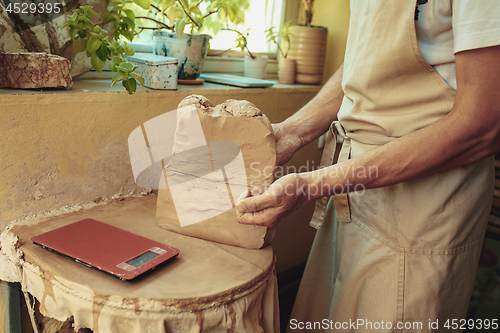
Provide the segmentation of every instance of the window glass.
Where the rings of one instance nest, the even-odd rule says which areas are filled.
[[[247,42],[248,40],[248,47],[252,53],[268,53],[275,54],[278,48],[272,43],[267,43],[265,30],[273,26],[279,28],[282,21],[284,10],[284,0],[247,0],[249,7],[245,14],[244,22],[235,27],[229,23],[229,29],[236,29],[246,35],[248,33]],[[205,28],[201,31],[214,36],[210,43],[211,50],[240,50],[235,48],[238,35],[236,32],[225,30],[214,31],[213,25],[210,21],[211,17],[206,21]],[[139,35],[134,38],[134,43],[152,43],[152,29],[144,29]],[[150,20],[141,19],[138,23],[138,26],[145,27],[153,27],[158,26]],[[143,15],[139,14],[136,16],[146,16],[148,12],[144,11]],[[164,21],[160,16],[155,18]],[[168,24],[168,18],[164,22]],[[211,52],[216,54],[218,52]]]
[[[251,52],[260,53],[275,53],[277,49],[273,43],[267,43],[265,30],[273,26],[279,27],[282,20],[283,6],[283,0],[251,0],[249,8],[245,15],[245,22],[237,27],[239,31],[244,33],[248,32],[248,47]],[[225,50],[235,46],[235,41],[238,33],[230,31],[219,31],[214,37],[211,42],[211,50]],[[268,6],[266,11],[266,1]]]

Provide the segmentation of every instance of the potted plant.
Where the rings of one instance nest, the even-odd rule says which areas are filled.
[[[248,52],[248,55],[245,55],[244,60],[244,76],[253,78],[262,79],[266,79],[266,70],[268,61],[267,57],[259,57],[251,52],[248,46],[248,40],[249,30],[247,30],[243,33],[235,29],[227,29],[236,32],[238,36],[236,40],[237,47],[242,51]]]
[[[90,16],[97,15],[88,5],[75,9],[65,26],[69,27],[71,37],[74,41],[74,53],[86,51],[95,70],[99,71],[103,69],[106,60],[111,60],[108,68],[116,73],[113,77],[112,84],[119,82],[131,93],[135,92],[137,82],[143,84],[143,79],[134,72],[136,67],[126,60],[125,56],[133,55],[134,51],[124,39],[132,42],[134,37],[146,29],[154,29],[154,53],[177,58],[179,66],[179,79],[196,79],[201,72],[208,48],[209,35],[197,34],[203,27],[205,20],[212,16],[218,16],[211,22],[218,22],[222,25],[223,21],[240,22],[244,16],[244,10],[248,8],[248,0],[160,0],[157,4],[153,4],[148,0],[112,0],[107,12],[103,14],[102,21],[95,25],[91,23]],[[156,26],[142,27],[136,26],[136,20],[153,22]],[[111,25],[111,37],[101,26],[106,24]],[[142,16],[136,14],[147,11],[149,15]],[[188,29],[191,33],[183,33]]]
[[[112,85],[121,82],[124,88],[131,94],[135,92],[137,83],[144,84],[144,79],[133,71],[137,68],[124,57],[134,55],[135,51],[129,46],[127,42],[121,42],[122,36],[132,41],[134,35],[133,33],[135,26],[134,22],[129,16],[134,14],[125,10],[118,15],[126,15],[119,20],[123,23],[118,24],[118,20],[114,20],[118,25],[114,30],[113,37],[108,37],[108,32],[101,28],[99,24],[94,25],[90,20],[91,16],[97,16],[97,12],[93,11],[91,6],[81,6],[75,9],[63,27],[68,27],[70,36],[73,41],[73,48],[74,54],[85,51],[90,60],[92,67],[97,71],[101,72],[107,60],[112,60],[109,63],[108,68],[115,73],[112,78]],[[104,17],[111,14],[106,13],[102,16]]]
[[[244,56],[244,76],[249,77],[263,79],[266,77],[266,70],[268,61],[267,57],[260,57],[249,50],[248,43],[249,29],[242,32],[235,27],[233,28],[227,27],[220,29],[223,30],[232,32],[236,33],[235,46],[234,46],[215,55],[220,55],[232,50],[237,49],[244,52],[249,53]]]
[[[159,24],[158,16],[168,18],[171,27],[160,24],[153,34],[153,43],[154,53],[171,57],[178,58],[179,68],[179,79],[188,80],[196,80],[201,72],[208,51],[210,35],[206,34],[200,34],[203,30],[206,21],[215,32],[230,22],[236,25],[244,19],[244,12],[249,6],[249,0],[199,0],[195,1],[181,0],[160,0],[158,7],[153,6],[156,11],[156,19]],[[189,29],[190,33],[184,33],[185,29]]]
[[[312,8],[314,0],[301,0],[304,8],[305,20],[304,25],[297,25],[290,27],[290,47],[289,58],[296,60],[296,77],[295,81],[298,83],[311,84],[318,84],[322,83],[326,51],[327,37],[328,31],[326,27],[312,26],[312,20],[313,12]]]
[[[274,31],[275,27],[272,27],[265,31],[267,34],[267,41],[275,43],[277,45],[279,52],[279,70],[278,74],[280,83],[289,84],[293,84],[295,81],[295,68],[296,64],[295,59],[288,58],[288,54],[290,50],[290,38],[291,34],[290,30],[291,26],[291,21],[289,21],[284,23],[280,31]],[[281,44],[286,43],[287,47],[286,48]]]

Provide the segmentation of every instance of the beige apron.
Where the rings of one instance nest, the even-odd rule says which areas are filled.
[[[289,324],[289,331],[326,332],[453,332],[453,322],[465,317],[472,289],[493,192],[493,157],[445,172],[383,188],[360,191],[333,197],[335,205],[331,200],[324,215],[319,209],[315,213],[311,225],[319,229],[315,239]],[[345,97],[338,117],[340,122],[331,127],[329,135],[331,141],[337,133],[345,139],[338,161],[355,157],[397,138],[429,125],[447,114],[452,108],[455,92],[420,55],[416,38],[414,17],[416,0],[351,0],[351,17],[344,69],[343,86]],[[325,156],[332,157],[333,153],[325,147]],[[369,168],[354,172],[377,172]],[[326,201],[317,201],[317,207],[322,207]]]

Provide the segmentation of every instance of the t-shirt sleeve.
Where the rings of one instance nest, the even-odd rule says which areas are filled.
[[[454,53],[466,50],[474,49],[498,45],[500,45],[500,0],[453,0],[452,4],[453,8],[453,23],[454,45]]]

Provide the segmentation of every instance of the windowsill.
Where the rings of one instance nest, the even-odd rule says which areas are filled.
[[[22,89],[0,88],[0,95],[38,94],[61,94],[95,92],[124,92],[124,88],[119,83],[112,87],[109,79],[84,79],[80,78],[73,81],[73,86],[71,90],[55,89],[32,90]],[[314,85],[308,85],[296,84],[290,85],[277,83],[270,87],[264,88],[241,88],[239,87],[206,82],[200,85],[178,85],[177,91],[210,90],[246,90],[250,91],[259,90],[263,92],[267,90],[278,89],[301,89],[311,91],[318,91],[322,86]],[[156,90],[141,86],[137,86],[137,92],[175,92],[175,90]]]
[[[244,58],[240,58],[219,56],[211,56],[206,58],[203,68],[203,73],[219,73],[223,72],[225,74],[239,75],[243,76],[244,70]],[[79,77],[81,79],[111,79],[114,73],[107,69],[107,65],[105,65],[105,69],[100,73],[93,70],[86,73]],[[268,63],[266,69],[266,79],[271,80],[277,80],[278,76],[278,61],[275,59],[268,59]]]

